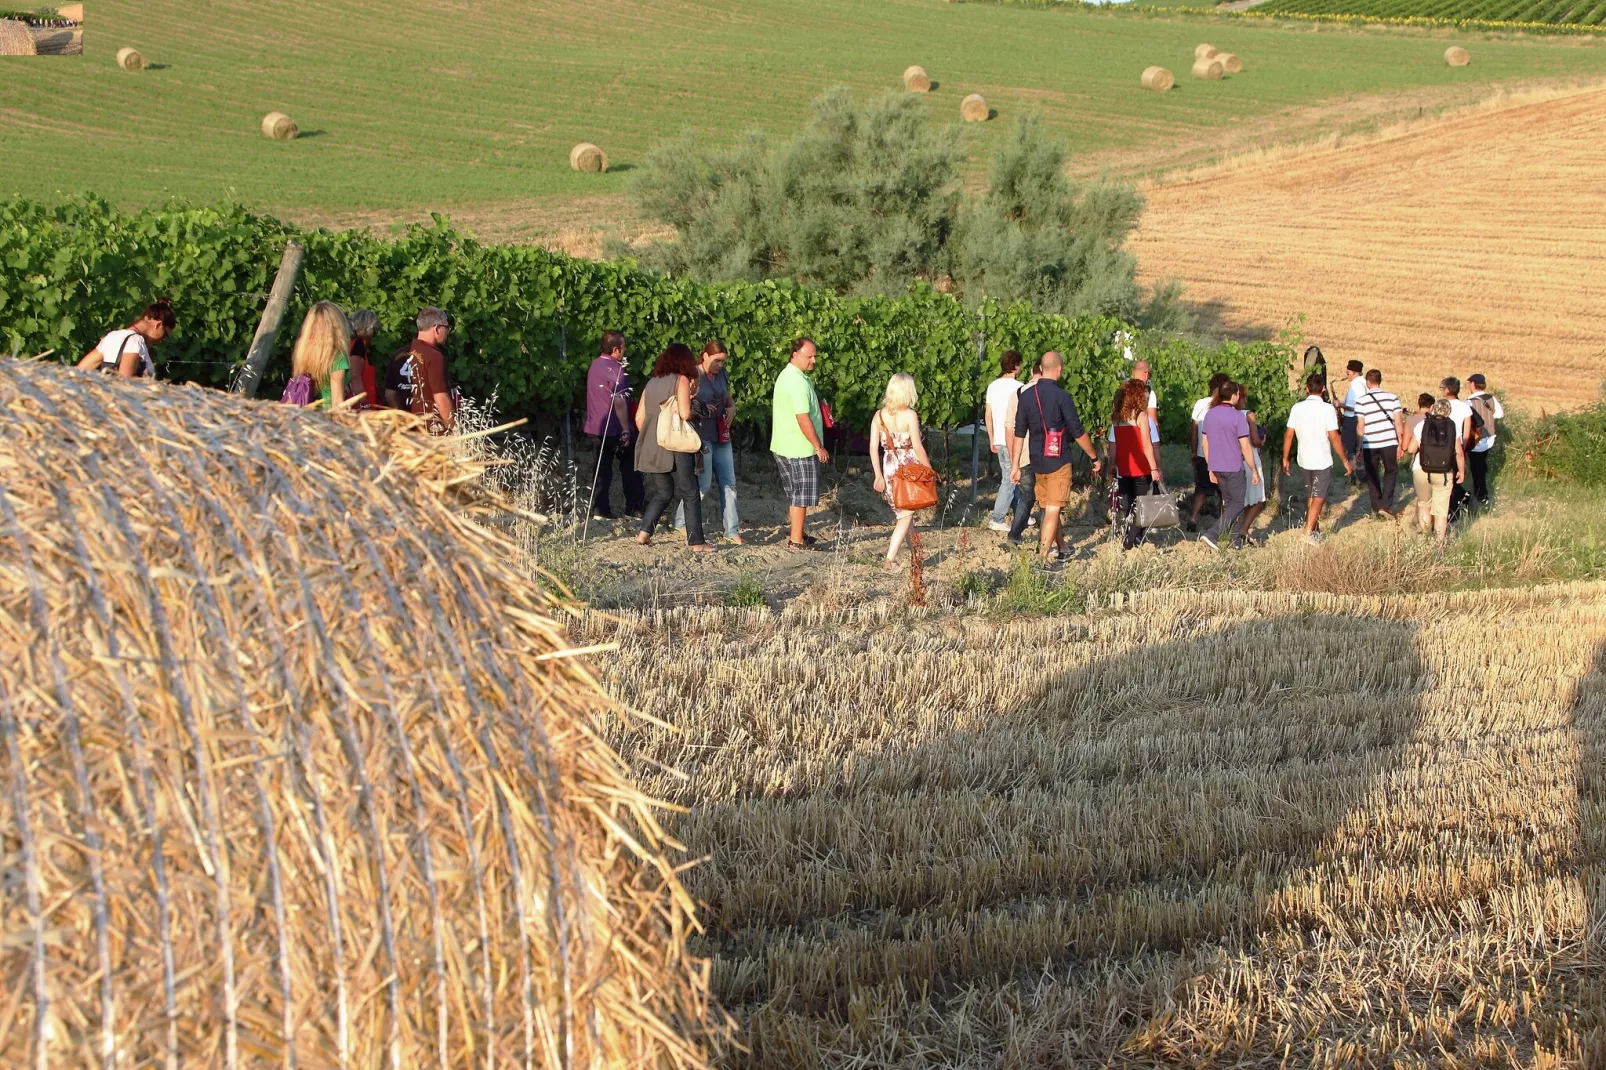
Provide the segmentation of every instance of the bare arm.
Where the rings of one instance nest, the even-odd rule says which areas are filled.
[[[1457,470],[1456,481],[1460,483],[1464,482],[1466,471],[1466,456],[1465,449],[1462,443],[1458,440],[1456,446],[1456,456]]]
[[[868,434],[870,445],[870,457],[874,478],[874,486],[877,491],[885,490],[885,484],[881,460],[881,437],[879,431],[882,419],[882,412],[878,409],[872,418]]]
[[[1345,452],[1341,435],[1338,431],[1328,431],[1328,437],[1333,450],[1342,458],[1346,474],[1353,475],[1353,468],[1348,457]]]
[[[803,435],[814,449],[818,459],[823,463],[829,461],[829,455],[821,443],[815,432],[809,413],[805,412],[796,415]]]
[[[329,384],[329,400],[331,409],[340,407],[345,401],[347,397],[345,382],[347,372],[339,370],[335,370],[331,372]]]
[[[436,393],[433,397],[436,410],[440,420],[447,431],[452,431],[454,427],[454,411],[451,396],[447,393]]]
[[[676,393],[677,407],[683,420],[691,419],[690,394],[690,387],[689,380],[683,376],[677,376]]]
[[[99,366],[103,361],[98,349],[94,349],[90,351],[78,362],[77,367],[81,369],[91,370]]]
[[[1144,433],[1142,444],[1145,457],[1150,467],[1151,472],[1156,479],[1163,479],[1163,474],[1161,470],[1158,453],[1150,437]]]
[[[117,370],[119,376],[132,378],[137,377],[141,361],[140,354],[136,351],[126,351],[119,358]]]
[[[1393,419],[1398,445],[1397,459],[1402,459],[1408,452],[1405,445],[1408,435],[1402,410],[1393,414]]]
[[[910,423],[912,424],[911,439],[916,456],[920,463],[930,468],[930,461],[923,443],[919,418],[910,410]]]
[[[1245,465],[1251,482],[1257,484],[1261,483],[1258,469],[1255,464],[1253,455],[1254,451],[1248,436],[1238,438],[1239,443]]]
[[[1289,474],[1291,469],[1290,464],[1290,455],[1296,436],[1295,430],[1291,426],[1285,430],[1282,454],[1282,467],[1284,474]]]
[[[643,403],[638,404],[635,416],[634,423],[636,429],[638,433],[643,432],[646,419],[646,406],[643,398]]]
[[[990,447],[995,452],[997,452],[993,418],[991,407],[984,403],[984,423]]]
[[[1080,446],[1091,461],[1092,472],[1096,475],[1102,471],[1103,466],[1093,446],[1089,435],[1085,432],[1074,441]]]

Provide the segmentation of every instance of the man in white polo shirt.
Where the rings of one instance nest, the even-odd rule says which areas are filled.
[[[1496,443],[1497,421],[1504,418],[1503,407],[1498,397],[1488,392],[1486,380],[1482,374],[1474,374],[1467,377],[1467,382],[1473,389],[1466,400],[1481,422],[1480,437],[1467,451],[1466,460],[1473,494],[1482,507],[1490,505],[1490,495],[1488,483],[1488,466],[1489,452]]]
[[[990,531],[1009,532],[1010,526],[1006,521],[1012,507],[1020,509],[1019,490],[1012,478],[1010,456],[1009,435],[1014,426],[1017,398],[1023,387],[1017,376],[1023,359],[1016,350],[1006,350],[1001,357],[1001,374],[988,385],[985,395],[984,417],[991,449],[1001,469],[1001,481],[989,522]],[[1026,503],[1025,508],[1030,513],[1032,503]]]
[[[1353,475],[1352,465],[1344,453],[1337,412],[1324,398],[1326,383],[1322,374],[1311,374],[1306,381],[1307,397],[1292,407],[1287,423],[1283,446],[1283,473],[1291,474],[1290,453],[1297,439],[1298,449],[1297,459],[1307,492],[1307,516],[1304,534],[1312,543],[1323,540],[1319,528],[1320,515],[1329,495],[1334,452],[1342,456],[1347,475]]]

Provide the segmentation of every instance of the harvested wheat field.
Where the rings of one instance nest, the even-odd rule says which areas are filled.
[[[1271,335],[1294,314],[1304,313],[1306,338],[1322,345],[1330,361],[1358,358],[1385,371],[1385,384],[1411,396],[1446,374],[1487,373],[1492,387],[1528,409],[1570,407],[1593,400],[1606,373],[1606,318],[1600,314],[1600,294],[1606,291],[1606,215],[1600,206],[1606,163],[1606,87],[1542,99],[1509,99],[1445,118],[1413,124],[1363,142],[1324,145],[1235,162],[1165,182],[1147,191],[1148,203],[1133,245],[1145,281],[1181,277],[1191,302],[1212,310],[1229,333]]]
[[[846,610],[689,609],[583,621],[579,640],[623,642],[605,666],[623,699],[679,727],[621,741],[647,787],[689,807],[670,827],[704,863],[687,874],[688,889],[705,903],[716,994],[742,1021],[740,1065],[846,1067],[1599,1065],[1606,1056],[1606,771],[1606,586],[1573,586],[1402,598],[1161,591],[1102,615],[1035,619],[909,615],[886,601]]]

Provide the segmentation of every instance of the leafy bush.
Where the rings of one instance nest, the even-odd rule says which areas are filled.
[[[159,294],[172,296],[180,317],[176,332],[157,352],[159,370],[168,378],[225,386],[247,350],[286,239],[306,244],[303,274],[287,316],[287,334],[316,299],[375,309],[380,318],[380,352],[412,336],[411,321],[420,305],[436,304],[453,314],[450,369],[469,395],[497,398],[508,415],[562,412],[574,404],[603,330],[626,331],[632,368],[638,375],[667,342],[720,337],[729,347],[732,388],[741,420],[766,422],[773,378],[787,359],[787,342],[803,333],[815,338],[823,355],[815,379],[846,427],[865,427],[891,374],[908,370],[920,383],[922,421],[933,427],[968,424],[1004,349],[1035,355],[1052,348],[1066,356],[1065,384],[1092,425],[1103,423],[1127,365],[1116,333],[1130,328],[1116,317],[1045,315],[1023,302],[982,301],[974,310],[924,284],[896,296],[849,297],[788,282],[705,284],[643,272],[632,261],[590,262],[530,246],[487,246],[461,236],[440,218],[388,240],[359,232],[301,231],[230,204],[121,213],[100,199],[82,198],[51,206],[20,199],[0,200],[0,349],[26,355],[53,348],[62,360],[74,360]],[[1275,426],[1291,401],[1287,385],[1292,349],[1286,342],[1204,348],[1182,338],[1132,333],[1155,366],[1157,391],[1172,433],[1214,369],[1226,370],[1250,386],[1267,426]],[[264,380],[267,396],[286,378],[288,344],[282,335],[277,361]]]
[[[1548,480],[1564,480],[1588,486],[1606,486],[1606,402],[1600,402],[1591,407],[1574,411],[1547,415],[1521,425],[1507,450],[1520,451],[1519,471],[1532,477]]]

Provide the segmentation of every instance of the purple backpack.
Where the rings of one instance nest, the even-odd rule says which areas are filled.
[[[313,399],[313,383],[310,375],[303,373],[292,377],[286,386],[281,398],[281,403],[304,407],[310,404]]]

